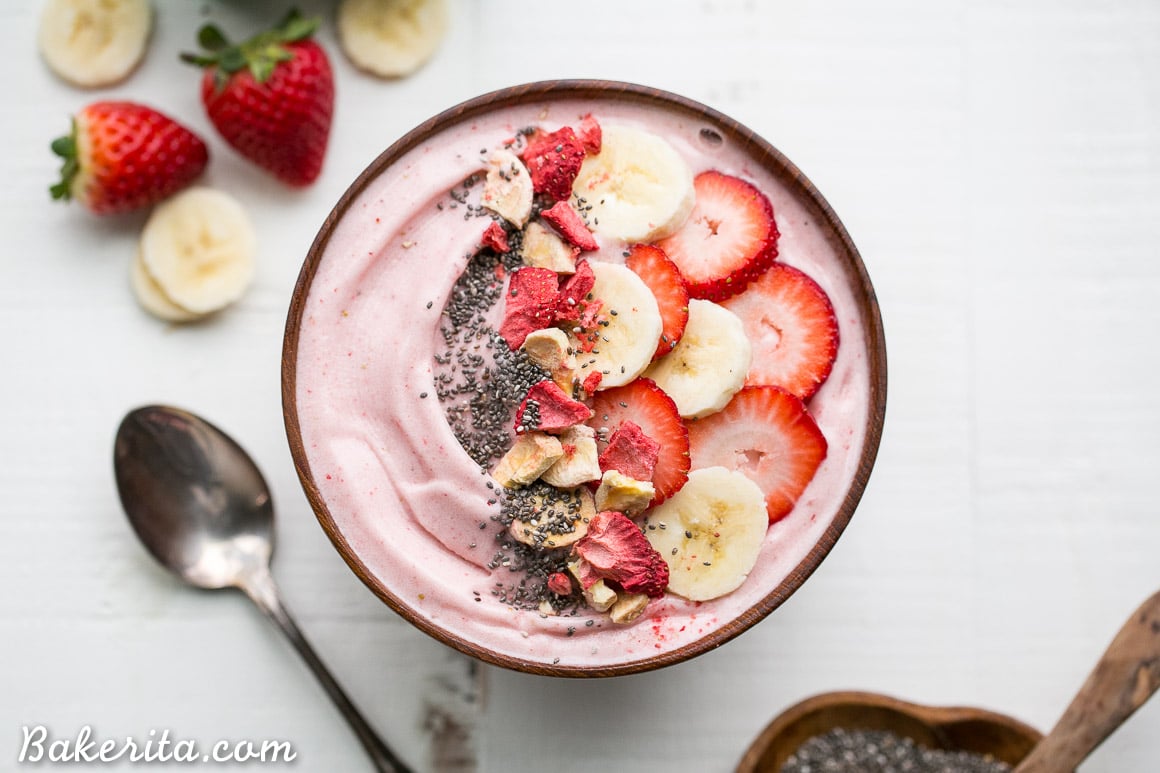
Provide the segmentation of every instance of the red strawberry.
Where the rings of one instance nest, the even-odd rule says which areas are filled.
[[[592,416],[591,410],[584,404],[571,398],[552,380],[543,380],[532,386],[516,411],[515,425],[516,431],[529,431],[538,430],[550,433],[556,433],[584,422]]]
[[[662,333],[654,359],[670,352],[682,336],[689,316],[689,294],[679,269],[660,248],[648,245],[634,245],[626,260],[626,265],[640,277],[652,292],[658,303],[663,325]]]
[[[765,494],[768,516],[771,523],[786,516],[811,480],[827,452],[827,442],[801,400],[777,386],[743,387],[721,411],[689,424],[690,449],[695,468],[719,466],[737,470],[754,480]]]
[[[636,423],[647,436],[659,444],[660,450],[652,478],[656,493],[652,505],[659,504],[677,491],[685,484],[690,466],[688,431],[671,398],[650,379],[638,378],[628,384],[596,393],[592,401],[593,417],[586,423],[597,429],[598,446],[602,451],[613,432],[626,420]],[[600,433],[601,428],[607,429],[607,433]]]
[[[145,106],[129,102],[98,102],[85,107],[74,117],[72,134],[56,139],[51,146],[53,151],[64,159],[60,181],[49,188],[53,198],[61,200],[75,199],[96,214],[117,214],[152,205],[185,187],[201,174],[208,162],[208,150],[203,141],[189,130],[157,111]]]
[[[829,376],[839,345],[839,329],[829,298],[813,279],[797,269],[782,263],[777,263],[749,285],[744,292],[725,301],[723,305],[741,318],[752,347],[752,360],[746,381],[746,385],[777,385],[804,400],[809,398]]]
[[[326,150],[334,105],[334,83],[330,63],[323,49],[310,38],[320,20],[302,18],[294,11],[278,27],[261,33],[238,45],[230,44],[218,28],[208,24],[199,31],[199,42],[209,53],[204,55],[182,54],[182,60],[206,68],[200,92],[209,117],[224,139],[238,152],[292,186],[306,186],[319,176]]]
[[[612,469],[638,481],[651,481],[660,455],[660,444],[646,435],[636,423],[626,419],[613,431],[604,450],[599,455],[598,462],[602,473]]]
[[[662,597],[669,581],[668,566],[664,559],[649,542],[638,525],[622,513],[615,511],[601,511],[591,518],[586,535],[575,543],[574,552],[587,565],[583,570],[581,584],[590,587],[593,574],[616,583],[629,593],[644,593],[653,598]]]
[[[505,294],[504,316],[498,332],[505,340],[513,351],[521,346],[529,333],[549,327],[556,321],[559,302],[559,285],[557,273],[549,269],[536,267],[521,267],[512,272],[508,288]]]
[[[679,268],[687,283],[690,297],[718,301],[741,292],[750,281],[762,273],[776,260],[778,232],[772,207],[767,197],[747,181],[715,171],[705,171],[695,178],[696,203],[686,223],[679,231],[657,244]]]
[[[569,243],[586,251],[598,250],[599,246],[594,237],[579,215],[567,201],[560,201],[548,209],[543,210],[540,214],[543,219],[552,225],[559,234]]]
[[[588,154],[598,154],[602,146],[602,130],[600,125],[594,117],[590,114],[585,114],[576,130],[576,136]]]
[[[556,201],[568,201],[572,192],[572,185],[579,171],[585,156],[585,148],[571,127],[564,127],[553,133],[539,132],[531,137],[522,155],[522,159],[530,174],[534,191],[546,194]]]
[[[506,232],[502,226],[498,223],[493,221],[486,228],[481,239],[481,245],[489,248],[498,253],[506,253],[510,251],[510,246]]]

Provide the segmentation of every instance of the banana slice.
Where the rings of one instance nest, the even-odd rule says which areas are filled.
[[[146,270],[140,250],[138,250],[131,265],[130,274],[130,285],[140,305],[148,312],[165,321],[176,322],[191,322],[200,319],[205,315],[192,312],[174,303]]]
[[[187,189],[157,206],[151,214],[141,235],[140,248],[142,265],[166,297],[178,306],[198,315],[217,311],[241,297],[253,278],[255,267],[256,237],[248,215],[234,198],[220,191],[202,187]]]
[[[405,76],[415,71],[434,54],[445,35],[448,24],[448,12],[446,0],[342,0],[337,9],[337,26],[340,44],[347,57],[359,68],[379,77],[392,78]]]
[[[152,9],[148,0],[48,0],[41,17],[38,38],[42,56],[50,68],[65,81],[80,87],[100,87],[112,85],[124,79],[136,66],[144,55],[152,25]]]
[[[690,301],[688,322],[681,339],[671,352],[657,360],[645,374],[673,399],[681,416],[687,418],[698,418],[720,411],[744,384],[751,360],[751,344],[740,319],[727,309],[709,301],[695,299]]]
[[[646,522],[645,533],[651,545],[662,555],[670,570],[669,591],[693,601],[709,600],[730,593],[742,584],[755,564],[765,535],[768,522],[763,494],[757,484],[741,473],[721,467],[709,467],[692,471],[685,486],[662,504],[653,509]]]
[[[596,281],[590,294],[602,301],[601,313],[607,323],[598,327],[598,339],[591,353],[577,353],[578,365],[588,363],[577,372],[583,375],[594,370],[603,374],[599,388],[604,389],[626,384],[641,374],[649,365],[663,329],[659,308],[654,296],[640,277],[623,265],[589,260]]]
[[[573,193],[586,201],[588,222],[597,233],[629,242],[651,242],[674,233],[688,218],[695,200],[692,171],[680,154],[666,141],[655,134],[627,126],[613,124],[604,126],[600,153],[586,158],[573,185]]]

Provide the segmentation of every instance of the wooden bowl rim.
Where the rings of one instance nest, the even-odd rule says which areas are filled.
[[[308,251],[292,295],[285,328],[282,361],[282,399],[285,428],[296,473],[320,525],[350,568],[381,600],[416,627],[446,645],[491,664],[533,674],[569,677],[605,677],[638,673],[672,665],[721,646],[766,617],[799,588],[825,558],[849,522],[868,482],[880,443],[886,408],[886,351],[881,315],[875,293],[861,257],[842,223],[818,190],[783,154],[751,130],[718,111],[687,98],[650,87],[608,80],[558,80],[534,82],[492,91],[459,104],[423,122],[382,152],[352,183],[326,218]],[[845,255],[844,270],[857,298],[864,322],[870,373],[869,411],[863,448],[852,483],[833,521],[805,557],[775,589],[732,621],[695,642],[665,653],[608,666],[592,667],[544,664],[495,652],[441,628],[415,612],[370,572],[340,532],[312,476],[302,439],[295,397],[298,340],[307,297],[327,242],[343,215],[369,183],[403,155],[449,124],[467,121],[500,107],[568,99],[626,101],[684,114],[711,125],[729,139],[745,147],[755,161],[777,177],[820,215]]]
[[[811,715],[842,707],[865,707],[890,711],[905,715],[936,730],[947,725],[969,721],[979,721],[1001,725],[1009,728],[1018,734],[1037,743],[1044,736],[1038,729],[1012,716],[982,708],[966,706],[932,706],[904,700],[886,694],[863,691],[834,691],[811,696],[787,708],[768,723],[746,750],[736,769],[737,773],[756,773],[760,770],[757,766],[765,756],[772,742],[793,726]],[[861,729],[856,726],[842,725],[850,729]]]

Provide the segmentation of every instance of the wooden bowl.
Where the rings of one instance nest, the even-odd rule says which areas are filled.
[[[886,405],[886,355],[881,316],[869,276],[848,233],[823,197],[792,163],[765,140],[727,116],[688,99],[646,87],[607,81],[553,81],[517,86],[474,98],[426,121],[383,152],[351,185],[324,223],[308,253],[291,300],[285,332],[282,367],[282,395],[286,429],[293,460],[305,493],[324,531],[355,574],[385,603],[420,629],[449,646],[493,664],[531,673],[571,677],[610,676],[639,672],[677,663],[722,645],[768,615],[801,586],[829,552],[851,518],[866,486],[879,446]],[[367,202],[358,198],[404,157],[412,160],[430,138],[448,131],[475,131],[476,121],[501,108],[527,112],[534,118],[555,104],[586,107],[599,117],[601,109],[644,110],[692,125],[691,136],[711,145],[735,146],[745,154],[745,165],[775,180],[809,229],[815,229],[839,257],[832,281],[850,289],[849,315],[857,314],[864,329],[865,357],[868,381],[860,452],[832,447],[830,455],[840,459],[842,485],[826,496],[824,513],[807,513],[804,517],[819,523],[798,560],[796,551],[781,582],[761,586],[761,595],[740,613],[718,621],[705,622],[711,615],[704,615],[692,627],[704,626],[705,634],[682,633],[679,640],[630,648],[607,645],[603,651],[616,652],[598,664],[570,663],[566,653],[555,658],[523,655],[512,646],[505,651],[482,644],[465,613],[456,625],[448,624],[449,615],[431,614],[429,594],[399,591],[360,547],[372,540],[354,540],[343,526],[345,513],[323,494],[327,482],[311,462],[316,454],[304,440],[304,416],[299,404],[300,355],[306,330],[324,297],[312,306],[307,303],[329,242],[347,218],[359,218]],[[360,393],[356,400],[364,410],[369,400]],[[335,411],[356,410],[335,404]],[[470,154],[477,153],[480,142],[470,147]],[[350,251],[355,259],[367,254]],[[354,317],[342,324],[359,324]]]
[[[887,731],[899,736],[912,739],[919,745],[939,750],[959,750],[988,755],[1016,766],[1044,736],[1036,729],[1012,717],[982,709],[963,707],[932,707],[908,702],[880,694],[865,692],[833,692],[815,696],[793,706],[774,719],[751,744],[737,767],[737,773],[778,773],[790,755],[809,739],[835,729]]]

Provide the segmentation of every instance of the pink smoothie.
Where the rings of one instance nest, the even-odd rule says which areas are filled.
[[[494,112],[484,119],[448,124],[368,183],[330,233],[302,310],[294,396],[308,472],[337,529],[367,573],[392,595],[395,606],[424,629],[490,649],[504,665],[542,665],[562,670],[620,666],[677,650],[728,624],[772,592],[799,565],[837,515],[859,468],[872,404],[866,328],[837,243],[801,197],[755,163],[744,148],[702,137],[708,122],[622,102],[605,104],[554,99]],[[699,605],[670,595],[652,602],[644,616],[628,626],[613,625],[605,615],[549,616],[504,604],[491,594],[496,584],[514,581],[508,568],[489,569],[497,525],[488,518],[498,513],[490,476],[471,460],[453,435],[436,393],[433,371],[441,312],[487,221],[449,207],[448,192],[483,167],[481,150],[498,148],[520,128],[534,124],[552,131],[590,112],[603,124],[631,124],[661,134],[687,159],[694,172],[713,168],[749,179],[771,199],[780,233],[780,259],[807,272],[829,295],[839,318],[841,345],[831,376],[808,405],[829,444],[828,455],[792,513],[769,529],[756,567],[738,591]],[[620,255],[622,246],[603,239],[600,257]]]

